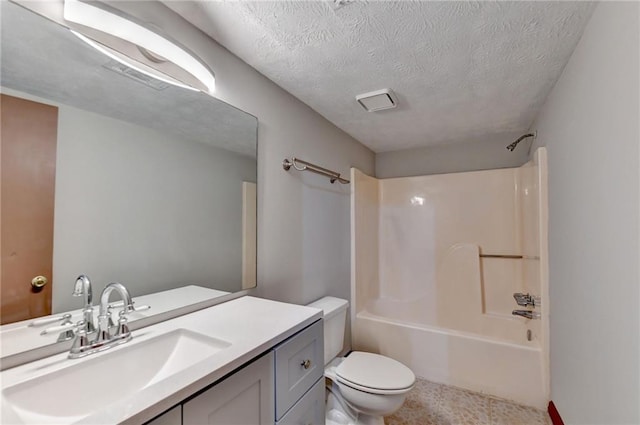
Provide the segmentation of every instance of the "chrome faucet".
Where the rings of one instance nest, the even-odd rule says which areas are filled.
[[[105,287],[100,296],[100,300],[97,330],[94,323],[92,299],[92,290],[90,281],[87,276],[81,274],[76,281],[73,296],[84,296],[85,304],[83,311],[83,319],[74,324],[70,321],[72,315],[66,314],[58,318],[43,319],[39,322],[34,321],[30,326],[39,326],[61,320],[65,320],[62,325],[50,327],[41,332],[42,336],[57,332],[62,332],[58,342],[75,337],[68,357],[73,359],[82,357],[127,342],[132,338],[126,315],[131,312],[148,310],[152,307],[147,305],[135,307],[130,294],[124,285],[117,283],[111,283]],[[111,309],[122,306],[117,323],[115,326],[111,319]],[[119,293],[121,301],[109,305],[109,297],[114,290]]]
[[[60,342],[74,338],[77,329],[82,328],[88,334],[96,333],[95,322],[93,314],[92,286],[89,277],[83,274],[76,279],[72,296],[77,297],[83,296],[84,300],[84,305],[82,311],[83,319],[75,325],[71,320],[71,314],[65,314],[62,316],[33,321],[29,326],[40,326],[46,324],[53,323],[57,321],[63,321],[60,325],[47,328],[41,332],[41,335],[47,335],[52,333],[61,332],[57,341]]]
[[[127,322],[126,314],[135,310],[130,294],[124,285],[117,283],[111,283],[104,288],[101,295],[98,319],[98,326],[95,338],[90,338],[82,320],[77,325],[76,337],[73,343],[68,357],[73,359],[83,357],[90,354],[110,348],[128,341],[132,338]],[[111,309],[109,305],[109,295],[115,290],[122,297],[123,308],[119,315],[117,326],[113,329],[110,322]],[[150,308],[147,306],[143,306],[140,310]]]
[[[130,338],[130,333],[127,324],[126,314],[135,310],[130,294],[124,285],[117,283],[111,283],[105,287],[101,295],[100,302],[100,306],[98,318],[98,333],[96,341],[107,341],[112,340],[116,335],[120,338]],[[113,336],[110,330],[111,324],[110,319],[111,313],[109,307],[109,296],[114,290],[118,292],[123,302],[123,309],[119,312],[118,328]]]
[[[529,319],[540,319],[541,315],[537,312],[528,310],[513,310],[511,314]]]
[[[80,275],[75,282],[74,290],[72,294],[75,297],[84,296],[84,306],[82,312],[83,316],[84,329],[88,335],[96,331],[93,313],[92,286],[88,276],[84,275]]]

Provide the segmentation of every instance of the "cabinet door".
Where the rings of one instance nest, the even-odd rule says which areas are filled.
[[[183,404],[183,425],[202,425],[206,424],[225,425],[265,425],[274,423],[274,356],[272,351],[255,361],[191,400]]]
[[[279,425],[325,425],[325,381],[322,377],[276,424]]]
[[[146,425],[182,425],[182,406],[176,406],[145,424]]]

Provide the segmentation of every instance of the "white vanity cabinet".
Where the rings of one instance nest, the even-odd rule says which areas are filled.
[[[229,377],[183,404],[182,425],[221,425],[247,425],[251,424],[262,425],[273,424],[274,412],[274,395],[273,391],[274,373],[273,362],[274,356],[273,351],[269,353],[251,363]]]
[[[323,321],[319,320],[242,367],[214,385],[187,399],[179,405],[150,421],[145,425],[203,425],[207,424],[224,425],[324,425],[324,416],[325,394],[323,373],[324,369]]]
[[[243,296],[223,303],[149,326],[134,332],[134,338],[125,344],[83,358],[68,360],[68,353],[55,354],[32,361],[20,360],[21,365],[0,371],[0,386],[2,401],[0,424],[29,424],[56,423],[141,425],[224,424],[278,424],[324,425],[323,353],[324,349],[322,311],[314,308],[248,296]],[[96,376],[110,377],[125,364],[127,380],[102,379],[100,392],[94,392]],[[59,397],[60,392],[69,392],[70,387],[83,401],[77,402],[78,397]]]

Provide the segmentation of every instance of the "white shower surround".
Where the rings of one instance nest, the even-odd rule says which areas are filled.
[[[533,160],[519,168],[421,177],[378,180],[352,170],[352,303],[351,318],[354,349],[378,352],[406,363],[417,375],[430,380],[489,394],[539,408],[546,408],[549,399],[548,322],[546,151],[540,148]],[[511,296],[513,292],[529,292],[542,297],[541,320],[528,320],[510,315],[511,310],[518,308]],[[521,260],[479,258],[479,254],[521,254],[528,258]],[[466,202],[477,203],[473,214],[458,213]],[[482,194],[466,193],[471,201],[465,199],[466,184]],[[533,341],[526,340],[527,330],[532,330]],[[476,214],[481,218],[470,228]]]

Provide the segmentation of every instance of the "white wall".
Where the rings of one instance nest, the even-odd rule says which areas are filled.
[[[258,117],[259,122],[258,137],[258,283],[257,294],[274,299],[297,303],[307,303],[326,294],[346,298],[350,296],[349,226],[349,186],[332,185],[323,177],[295,171],[284,172],[281,165],[283,159],[293,155],[348,175],[351,165],[373,174],[374,156],[372,152],[199,31],[194,32],[193,27],[185,21],[166,14],[167,8],[157,3],[141,2],[142,6],[131,3],[114,3],[121,8],[141,7],[128,12],[160,26],[173,37],[199,55],[214,70],[216,77],[216,97]]]
[[[216,96],[258,117],[259,122],[258,139],[258,294],[269,298],[297,303],[307,303],[327,294],[348,299],[350,294],[349,227],[349,186],[331,185],[328,179],[308,173],[301,174],[295,171],[285,172],[281,165],[283,159],[294,155],[347,175],[351,166],[373,173],[374,157],[372,152],[295,98],[216,44],[210,43],[207,58],[216,73],[218,84]]]
[[[180,285],[194,284],[229,291],[240,291],[242,271],[242,181],[256,181],[255,159],[202,143],[185,140],[144,127],[59,104],[54,231],[53,279],[52,307],[54,312],[77,309],[80,304],[71,294],[79,270],[91,277],[97,294],[110,281],[124,282],[134,296],[170,289]]]
[[[640,379],[639,236],[639,98],[640,4],[605,2],[598,5],[572,57],[531,129],[538,131],[537,143],[547,146],[549,162],[549,222],[551,326],[551,396],[566,424],[640,424]]]
[[[349,186],[331,185],[326,178],[296,171],[285,172],[281,165],[283,159],[294,155],[347,175],[351,166],[373,173],[374,157],[372,152],[256,71],[216,44],[209,42],[207,59],[216,73],[218,84],[217,97],[258,117],[259,121],[258,140],[258,294],[269,298],[298,303],[307,303],[326,294],[348,298],[350,293],[349,230]]]
[[[509,136],[501,136],[492,140],[480,140],[472,142],[465,142],[448,145],[442,145],[386,152],[376,154],[375,163],[376,178],[382,178],[416,176],[424,175],[518,167],[528,161],[528,151],[531,144],[531,139],[524,139],[512,153],[505,148],[523,134],[517,133]]]

